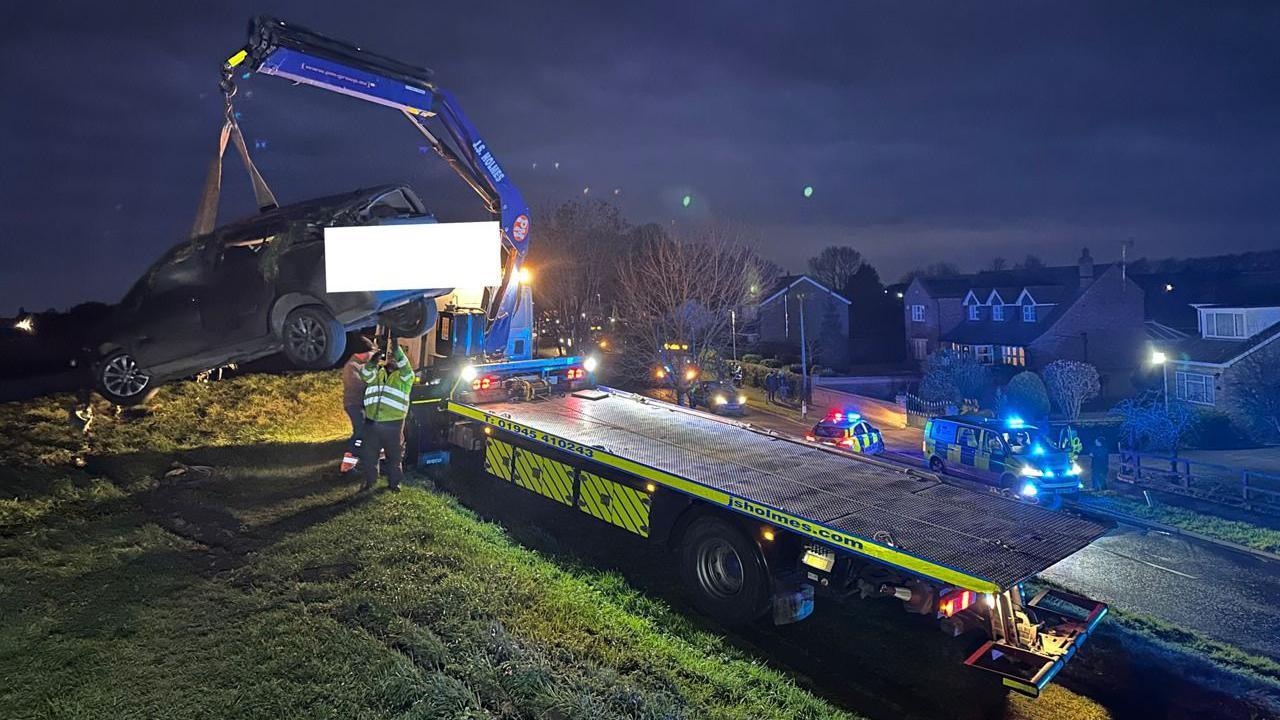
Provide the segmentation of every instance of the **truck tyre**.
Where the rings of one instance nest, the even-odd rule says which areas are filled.
[[[757,545],[733,524],[719,517],[705,515],[693,521],[684,534],[680,549],[681,575],[693,598],[693,603],[698,610],[726,625],[742,625],[757,619],[766,611],[769,592],[769,581],[765,564]]]
[[[311,305],[297,308],[290,312],[286,318],[282,330],[283,353],[292,365],[305,369],[324,369],[334,366],[341,358],[346,346],[346,329],[322,307]]]
[[[415,338],[424,335],[434,327],[437,316],[437,310],[435,300],[431,298],[425,298],[411,302],[380,314],[379,319],[380,323],[398,337],[409,338]]]
[[[932,456],[929,461],[929,467],[931,471],[937,474],[945,474],[946,470],[945,465],[941,458],[936,456]]]
[[[142,404],[155,394],[155,383],[141,368],[134,357],[126,351],[122,349],[112,352],[94,365],[94,378],[95,388],[102,397],[114,404],[122,406],[133,406]]]

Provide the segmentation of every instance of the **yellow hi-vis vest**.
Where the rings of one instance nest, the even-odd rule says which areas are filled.
[[[410,402],[410,391],[414,381],[414,374],[407,357],[401,348],[397,346],[395,355],[397,366],[394,371],[389,372],[384,368],[369,364],[362,366],[359,370],[360,377],[367,383],[363,401],[365,418],[375,422],[402,420],[407,414]]]

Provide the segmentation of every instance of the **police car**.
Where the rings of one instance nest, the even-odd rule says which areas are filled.
[[[1061,503],[1062,496],[1079,492],[1081,468],[1063,451],[1050,441],[1040,429],[1015,417],[1003,419],[962,415],[931,418],[926,424],[922,450],[933,472],[943,473],[952,467],[1016,494],[1027,500],[1054,507]]]
[[[807,441],[830,445],[849,451],[872,454],[882,452],[884,448],[881,432],[855,412],[849,412],[842,410],[833,410],[822,420],[815,425],[809,434],[805,436]]]

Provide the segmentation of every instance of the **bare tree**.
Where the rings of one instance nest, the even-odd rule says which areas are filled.
[[[1247,427],[1265,442],[1280,439],[1280,343],[1274,342],[1240,360],[1230,375],[1229,388],[1235,412]]]
[[[1043,372],[1044,380],[1051,398],[1070,422],[1078,421],[1083,403],[1099,395],[1101,389],[1098,371],[1092,364],[1070,360],[1056,360],[1046,366]]]
[[[1008,266],[1008,262],[1004,257],[996,256],[990,260],[986,269],[990,271],[1004,271]]]
[[[541,214],[538,242],[532,245],[527,263],[534,275],[533,286],[538,308],[559,320],[558,330],[561,336],[572,339],[575,349],[587,338],[589,321],[615,300],[617,258],[625,248],[629,227],[617,208],[603,201],[585,202],[572,201]]]
[[[846,246],[830,246],[823,249],[817,256],[810,258],[808,262],[809,274],[817,281],[838,292],[843,292],[846,285],[864,262],[861,255],[856,249]]]
[[[681,399],[697,379],[701,363],[723,357],[730,341],[731,312],[748,301],[754,285],[767,280],[765,267],[751,250],[739,241],[739,237],[720,228],[689,237],[652,236],[639,241],[622,261],[619,276],[619,309],[626,320],[626,370],[634,377],[655,375]]]
[[[899,282],[907,285],[917,277],[953,277],[961,274],[960,268],[956,264],[945,261],[939,261],[909,271],[902,276]]]

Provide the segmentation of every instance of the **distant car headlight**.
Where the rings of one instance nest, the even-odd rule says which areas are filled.
[[[1030,466],[1023,466],[1020,472],[1023,476],[1030,477],[1043,477],[1045,473],[1041,470]]]
[[[714,404],[718,405],[722,405],[727,402],[727,398],[724,395],[718,394],[713,397]]]
[[[1066,473],[1066,475],[1071,476],[1079,476],[1082,472],[1082,468],[1076,463],[1072,463],[1071,467]]]
[[[1020,490],[1020,494],[1025,497],[1035,497],[1038,493],[1038,489],[1032,482],[1026,482]]]
[[[737,396],[738,405],[739,404],[746,404],[747,400],[746,396],[741,394]]]

